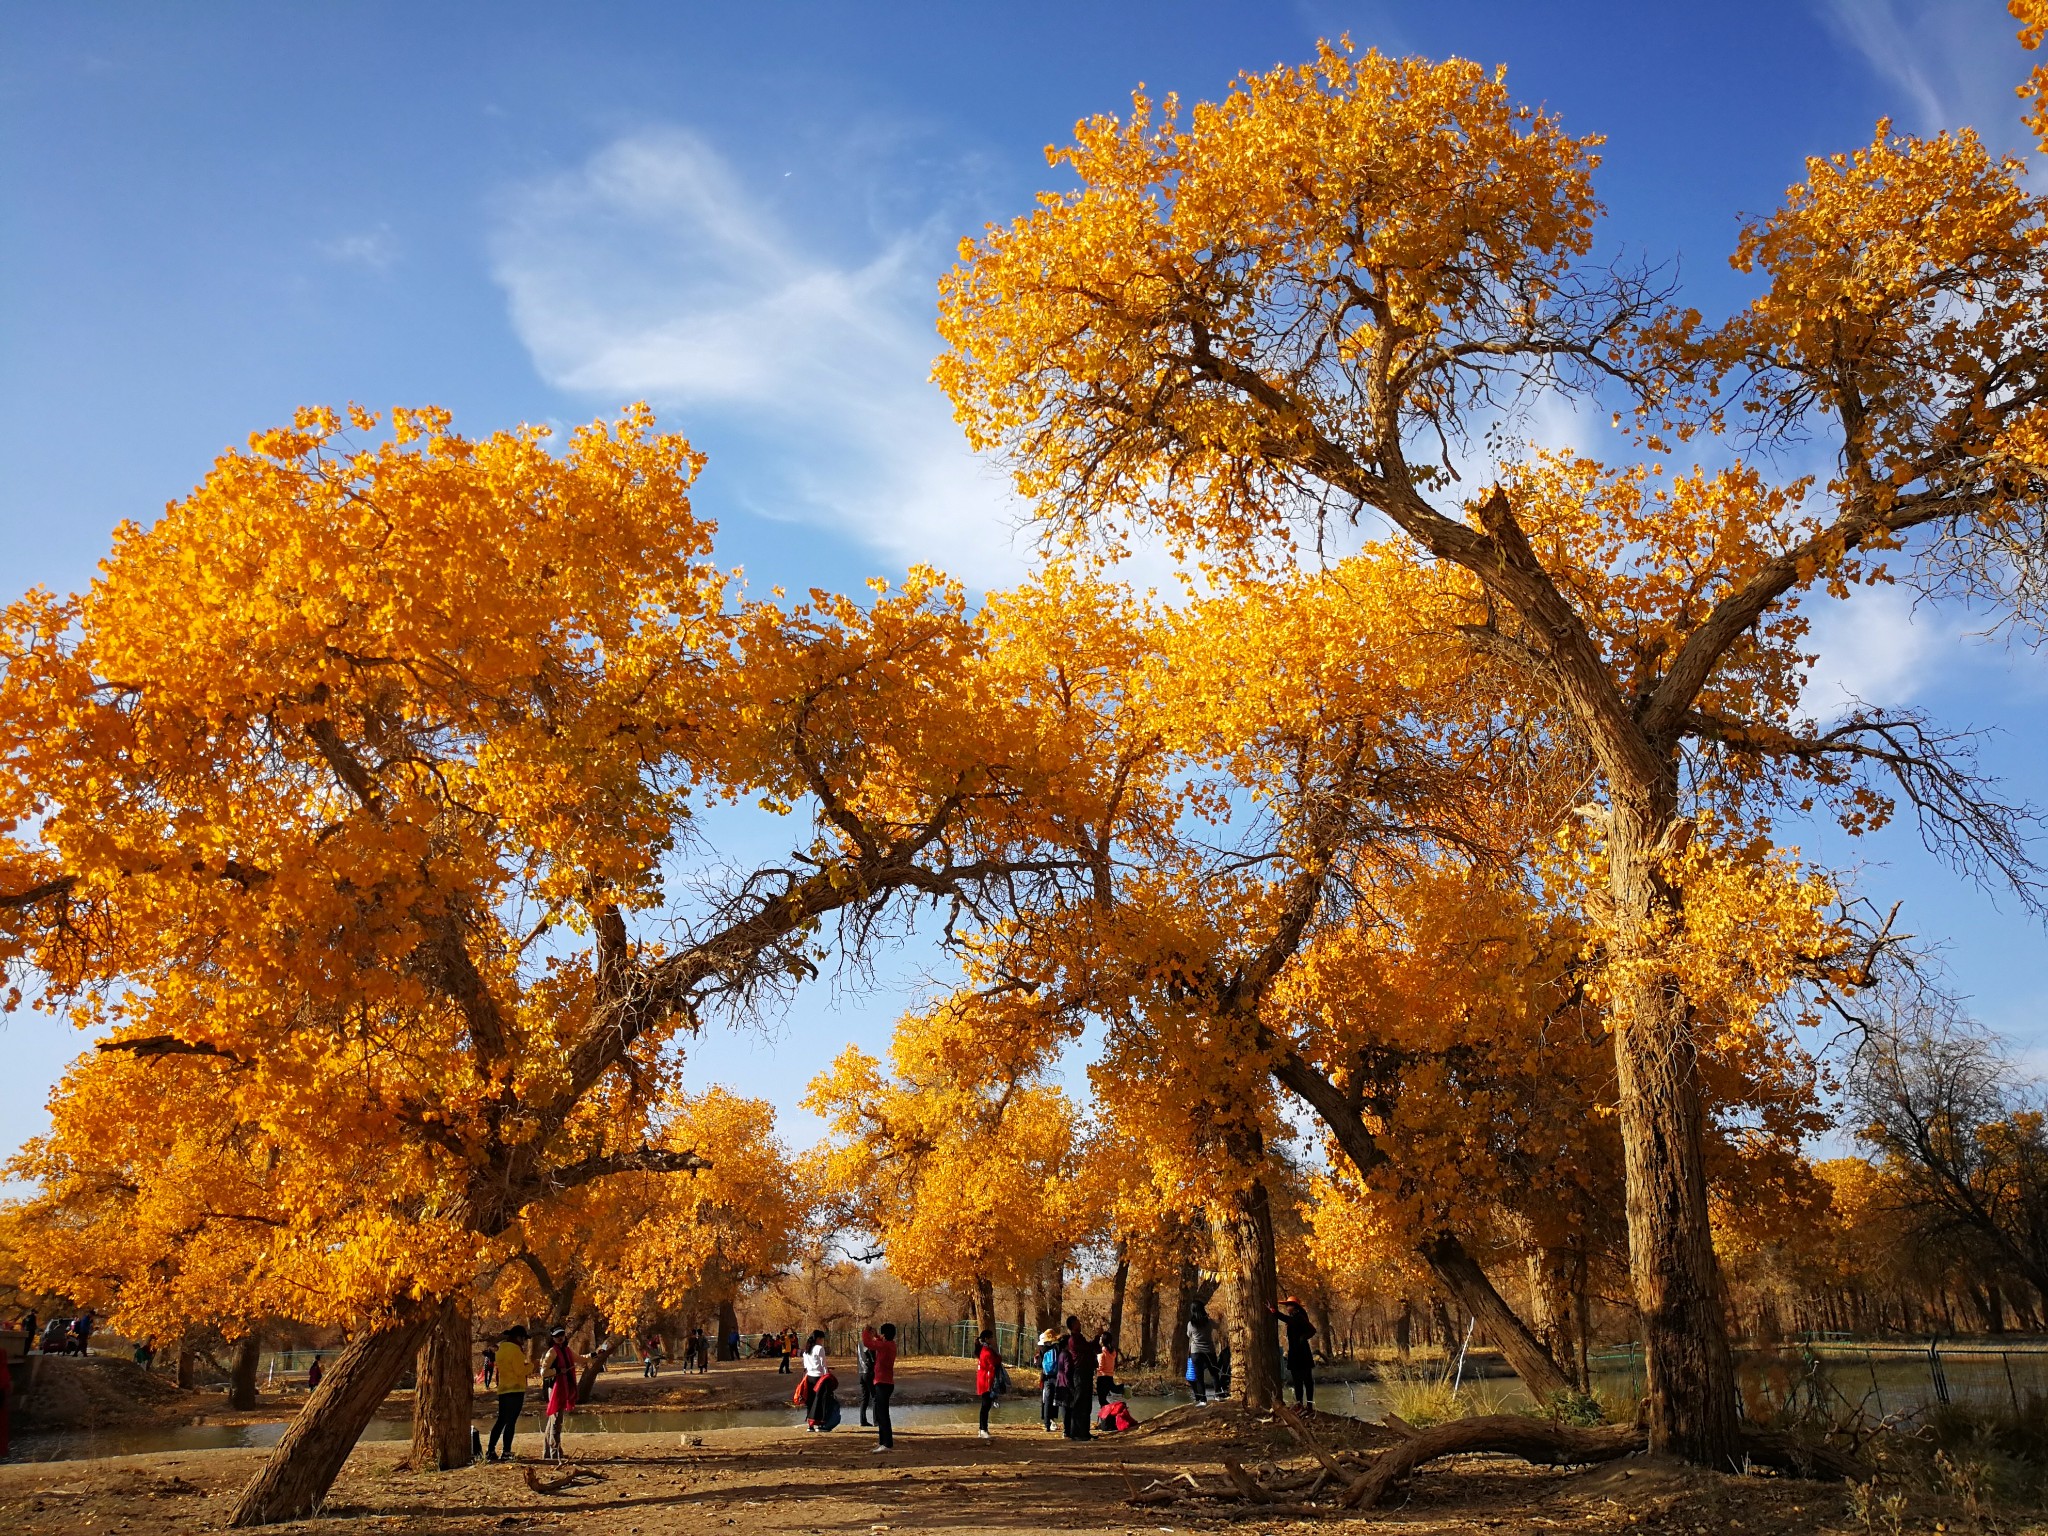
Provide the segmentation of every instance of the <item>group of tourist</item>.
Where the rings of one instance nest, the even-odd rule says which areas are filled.
[[[1040,1419],[1043,1430],[1063,1429],[1067,1439],[1091,1439],[1095,1429],[1114,1432],[1131,1427],[1132,1422],[1115,1374],[1121,1361],[1116,1338],[1107,1328],[1090,1336],[1075,1316],[1067,1317],[1064,1332],[1048,1328],[1037,1339],[1037,1362],[1040,1372]],[[988,1438],[987,1420],[991,1399],[983,1398],[980,1434]]]
[[[1047,1329],[1038,1336],[1035,1362],[1040,1372],[1040,1422],[1045,1431],[1061,1430],[1070,1440],[1089,1440],[1098,1432],[1124,1432],[1136,1426],[1117,1376],[1121,1359],[1116,1336],[1107,1327],[1091,1334],[1076,1316],[1068,1316],[1063,1330]],[[495,1389],[498,1407],[484,1459],[492,1462],[512,1459],[514,1434],[523,1411],[530,1372],[528,1329],[518,1324],[502,1332],[479,1373],[486,1390]],[[897,1327],[886,1322],[862,1326],[855,1348],[859,1424],[876,1429],[876,1453],[894,1449],[891,1407],[896,1385]],[[561,1460],[563,1419],[577,1404],[579,1362],[564,1328],[552,1329],[539,1366],[544,1405],[543,1459]],[[831,1432],[841,1422],[840,1383],[828,1360],[828,1335],[821,1328],[811,1333],[801,1347],[802,1373],[791,1400],[802,1409],[807,1433]],[[1198,1403],[1228,1391],[1228,1350],[1218,1350],[1215,1320],[1197,1303],[1185,1323],[1188,1352],[1187,1380]],[[1317,1332],[1299,1298],[1289,1297],[1269,1309],[1285,1333],[1284,1358],[1296,1405],[1314,1407],[1313,1340]],[[983,1329],[975,1342],[975,1383],[979,1438],[991,1439],[990,1411],[1011,1390],[1009,1373],[992,1330]],[[777,1358],[784,1373],[799,1350],[795,1330],[762,1333],[754,1351],[756,1359]],[[692,1330],[683,1353],[685,1369],[709,1370],[710,1343],[702,1328]],[[660,1357],[659,1342],[651,1339],[642,1347],[649,1376]]]
[[[95,1311],[89,1307],[74,1319],[52,1318],[38,1333],[39,1315],[33,1308],[22,1314],[19,1326],[25,1336],[23,1350],[24,1358],[32,1351],[39,1350],[45,1354],[84,1355],[89,1353],[91,1339],[96,1323]]]
[[[863,1428],[872,1424],[878,1434],[874,1452],[889,1452],[894,1446],[891,1406],[896,1381],[897,1333],[895,1323],[883,1322],[878,1328],[869,1323],[861,1329],[855,1351],[859,1392],[859,1422]],[[827,1351],[828,1337],[824,1330],[813,1330],[803,1349],[803,1374],[791,1401],[804,1409],[807,1433],[828,1432],[836,1428],[843,1414],[838,1401],[838,1379],[830,1368]]]
[[[799,1345],[797,1331],[793,1328],[786,1328],[780,1332],[762,1332],[753,1352],[756,1358],[779,1358],[779,1373],[789,1373],[791,1359],[798,1353]]]
[[[501,1333],[488,1365],[489,1382],[495,1386],[498,1408],[484,1458],[490,1462],[512,1459],[514,1434],[524,1408],[529,1372],[528,1346],[531,1335],[523,1325],[515,1325]],[[561,1461],[563,1420],[577,1403],[579,1361],[562,1326],[551,1330],[540,1368],[544,1410],[542,1447],[544,1461]]]

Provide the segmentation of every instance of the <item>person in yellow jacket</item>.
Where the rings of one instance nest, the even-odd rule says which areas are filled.
[[[485,1459],[490,1462],[512,1460],[513,1439],[517,1421],[523,1409],[528,1371],[526,1348],[528,1334],[524,1325],[516,1325],[501,1335],[496,1350],[495,1367],[498,1407],[497,1416],[491,1432]],[[504,1449],[499,1450],[501,1434]]]

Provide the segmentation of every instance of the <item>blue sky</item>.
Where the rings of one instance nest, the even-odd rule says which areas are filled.
[[[148,519],[202,476],[213,455],[305,402],[447,404],[467,429],[585,419],[644,396],[712,455],[698,505],[721,522],[721,554],[760,584],[843,586],[928,559],[983,587],[1012,579],[1029,559],[1001,473],[969,457],[924,374],[933,353],[932,286],[960,236],[1021,211],[1049,178],[1041,150],[1086,113],[1121,109],[1133,85],[1212,96],[1239,70],[1302,60],[1325,34],[1392,50],[1505,62],[1515,92],[1609,138],[1601,180],[1610,240],[1679,264],[1692,301],[1711,312],[1742,297],[1725,260],[1741,214],[1771,209],[1807,154],[1853,148],[1885,113],[1913,132],[1971,122],[1999,146],[2022,147],[2012,88],[2027,68],[1996,0],[1727,0],[1715,5],[1551,3],[953,4],[210,4],[14,4],[0,79],[0,589],[82,586],[119,518]],[[2000,728],[1984,755],[2026,797],[2048,803],[2040,658],[1972,640],[1966,623],[1880,591],[1823,618],[1818,690],[1935,707],[1949,723]],[[2048,1062],[2041,929],[1932,864],[1906,834],[1851,845],[1817,832],[1807,846],[1853,864],[1873,900],[1905,899],[1905,927],[1945,946],[1951,973],[1984,1018]],[[927,960],[914,948],[891,959],[879,995],[806,996],[771,1034],[704,1040],[692,1072],[770,1097],[791,1113],[805,1078],[849,1037],[875,1047]],[[79,1042],[40,1014],[1,1022],[0,1150],[35,1131],[45,1092]]]

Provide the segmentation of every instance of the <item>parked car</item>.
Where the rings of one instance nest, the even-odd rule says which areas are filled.
[[[74,1319],[66,1318],[52,1318],[44,1325],[38,1347],[43,1353],[76,1353],[76,1343],[73,1329]]]

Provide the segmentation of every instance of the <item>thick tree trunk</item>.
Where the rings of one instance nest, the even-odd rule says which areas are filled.
[[[993,1281],[990,1277],[978,1274],[975,1278],[975,1300],[978,1329],[995,1337],[998,1324]]]
[[[1696,1048],[1685,1002],[1649,948],[1647,933],[1676,920],[1675,897],[1661,886],[1650,851],[1676,818],[1668,813],[1647,820],[1616,805],[1609,848],[1617,956],[1613,1017],[1620,1126],[1624,1150],[1632,1285],[1646,1344],[1651,1450],[1724,1471],[1739,1466],[1742,1452],[1737,1415],[1737,1384],[1723,1316],[1712,1241],[1703,1149],[1704,1127]]]
[[[1338,1347],[1333,1324],[1332,1300],[1327,1285],[1319,1285],[1309,1299],[1308,1307],[1319,1341],[1314,1350],[1324,1361],[1332,1360]]]
[[[1130,1269],[1127,1242],[1121,1241],[1116,1246],[1116,1265],[1113,1276],[1112,1291],[1107,1323],[1107,1331],[1113,1344],[1121,1349],[1121,1336]]]
[[[1575,1334],[1578,1311],[1576,1302],[1584,1293],[1584,1262],[1582,1253],[1575,1248],[1539,1247],[1531,1249],[1527,1258],[1530,1285],[1532,1330],[1548,1355],[1563,1370],[1575,1390],[1584,1391],[1587,1383],[1576,1366],[1581,1354]]]
[[[1139,1323],[1138,1363],[1149,1368],[1158,1364],[1160,1290],[1156,1274],[1149,1271],[1138,1289],[1137,1300]]]
[[[191,1391],[195,1382],[197,1357],[195,1352],[188,1347],[179,1349],[177,1354],[176,1369],[177,1386],[182,1390]]]
[[[250,1332],[237,1342],[236,1352],[230,1375],[229,1404],[233,1409],[248,1410],[257,1406],[257,1382],[262,1345],[261,1330],[253,1327]]]
[[[282,1436],[261,1470],[244,1490],[228,1519],[233,1527],[257,1526],[307,1518],[317,1509],[365,1427],[406,1368],[435,1315],[433,1308],[426,1307],[377,1328],[360,1331],[350,1342]]]
[[[443,1307],[417,1354],[411,1461],[415,1471],[459,1469],[470,1465],[473,1409],[472,1352],[472,1320],[467,1297],[450,1299]]]
[[[1231,1197],[1229,1212],[1221,1227],[1222,1246],[1228,1257],[1233,1349],[1232,1388],[1247,1408],[1269,1412],[1281,1394],[1280,1359],[1274,1318],[1278,1300],[1273,1228],[1268,1194],[1264,1182],[1254,1179]]]
[[[1412,1347],[1412,1301],[1404,1295],[1401,1311],[1395,1325],[1394,1335],[1397,1354],[1404,1361],[1409,1358]]]
[[[728,1294],[720,1298],[717,1310],[718,1338],[716,1342],[716,1358],[721,1361],[730,1361],[738,1358],[735,1342],[738,1332],[738,1323],[734,1296]]]
[[[1174,1311],[1168,1331],[1172,1369],[1176,1380],[1183,1379],[1189,1355],[1186,1327],[1199,1295],[1199,1271],[1193,1259],[1183,1257],[1179,1267]]]

